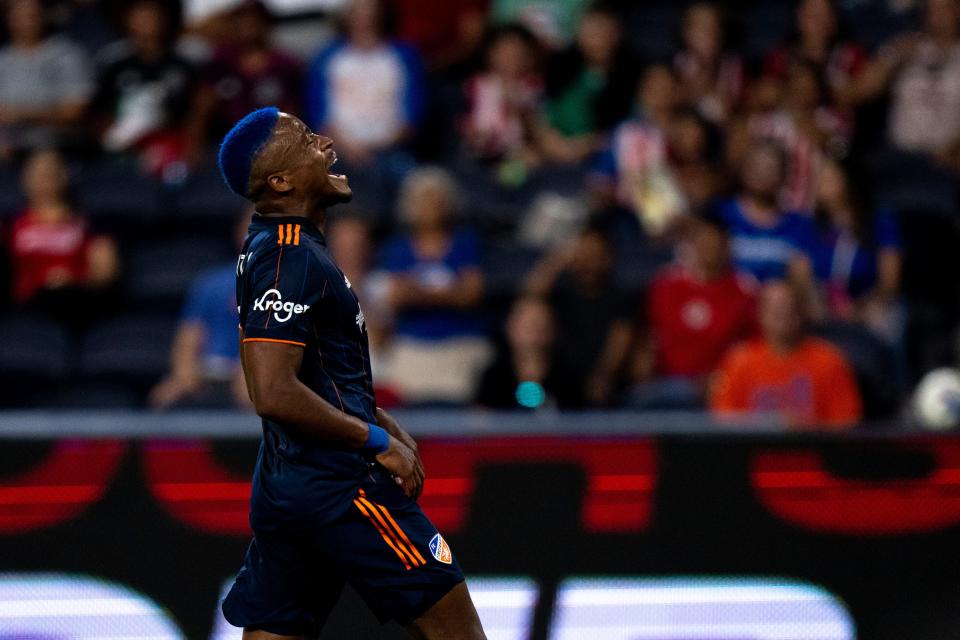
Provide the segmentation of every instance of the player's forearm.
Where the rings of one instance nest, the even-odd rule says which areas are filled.
[[[253,400],[256,412],[262,417],[296,429],[306,436],[333,445],[353,449],[360,449],[366,445],[369,434],[369,428],[366,422],[344,412],[328,403],[298,380],[255,392]]]

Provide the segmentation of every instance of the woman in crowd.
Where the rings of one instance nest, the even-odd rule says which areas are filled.
[[[476,400],[482,406],[498,409],[506,409],[551,407],[568,409],[582,406],[582,386],[575,384],[576,376],[562,370],[555,358],[556,326],[551,306],[541,298],[528,296],[519,298],[512,306],[505,325],[505,340],[492,363],[486,370],[481,378]]]
[[[650,65],[644,72],[637,88],[634,117],[624,121],[613,131],[609,145],[599,157],[592,183],[597,200],[605,205],[614,201],[639,217],[646,233],[652,236],[661,235],[676,216],[686,211],[687,203],[677,184],[669,161],[668,138],[678,112],[681,97],[678,84],[671,68],[666,65]]]
[[[40,0],[12,0],[3,7],[9,39],[8,43],[0,49],[0,152],[8,154],[38,148],[77,142],[89,100],[94,90],[92,69],[83,50],[63,36],[49,34],[46,9]]]
[[[115,244],[110,238],[93,234],[82,217],[77,214],[68,196],[68,172],[60,154],[54,151],[37,151],[27,160],[23,172],[23,189],[27,198],[27,206],[13,224],[8,239],[8,250],[12,269],[14,302],[21,307],[42,312],[64,321],[83,322],[104,305],[109,288],[116,280],[120,268]]]
[[[468,81],[466,87],[468,110],[463,122],[463,130],[469,153],[480,161],[519,160],[531,165],[536,162],[536,155],[531,146],[531,129],[543,95],[543,81],[538,69],[538,51],[536,41],[527,30],[519,26],[507,26],[493,33],[486,51],[486,68]]]
[[[399,204],[401,216],[409,230],[385,246],[383,267],[388,273],[386,296],[393,313],[394,321],[391,359],[384,380],[408,403],[462,403],[472,399],[477,378],[491,355],[480,307],[484,291],[484,279],[480,267],[479,239],[472,233],[456,227],[459,194],[451,176],[444,169],[425,167],[410,173],[402,186]]]
[[[899,292],[902,266],[900,236],[895,216],[889,211],[871,211],[843,168],[836,160],[824,163],[820,176],[816,213],[818,237],[814,258],[815,273],[824,290],[828,311],[832,317],[850,322],[860,322],[882,337],[895,342],[901,329],[900,314],[896,303]]]
[[[793,32],[784,45],[768,54],[764,61],[764,75],[783,81],[788,77],[793,66],[797,64],[807,65],[814,69],[820,81],[830,91],[830,101],[843,106],[853,106],[857,102],[853,82],[864,69],[868,59],[864,48],[846,37],[838,9],[833,0],[799,0],[795,9]]]
[[[689,6],[684,13],[682,24],[683,49],[674,57],[674,67],[686,94],[685,99],[701,116],[710,122],[719,125],[724,124],[737,107],[744,90],[744,67],[742,57],[726,49],[726,31],[723,16],[719,7],[709,2],[698,2]]]
[[[558,163],[574,165],[582,162],[597,150],[601,142],[600,134],[610,129],[628,115],[636,80],[635,68],[622,42],[622,31],[618,14],[600,5],[587,12],[580,24],[575,45],[548,62],[547,85],[547,99],[539,121],[537,136],[541,151],[548,160]]]

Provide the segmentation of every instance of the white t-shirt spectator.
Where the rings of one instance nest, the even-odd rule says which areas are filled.
[[[7,46],[0,49],[0,105],[20,109],[51,109],[64,104],[85,102],[91,97],[94,87],[92,67],[84,51],[65,37],[54,36],[42,41],[36,48],[26,49]],[[36,146],[48,144],[55,133],[50,127],[17,125],[5,128],[4,135],[8,142],[21,146]]]
[[[364,50],[351,46],[347,41],[338,40],[321,52],[310,68],[307,79],[306,119],[311,126],[322,131],[336,131],[353,143],[376,148],[387,146],[399,138],[405,128],[415,126],[421,114],[424,97],[421,63],[415,51],[405,45],[389,41],[371,50]]]
[[[926,152],[936,152],[960,139],[960,45],[956,45],[947,50],[941,50],[931,42],[925,41],[920,44],[896,78],[892,90],[892,103],[889,122],[890,136],[895,146],[905,151]]]

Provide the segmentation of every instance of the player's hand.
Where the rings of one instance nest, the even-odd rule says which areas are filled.
[[[391,434],[387,451],[376,456],[376,460],[393,476],[406,495],[415,501],[422,491],[423,481],[423,470],[415,452]]]
[[[382,409],[378,407],[376,412],[377,424],[383,428],[391,435],[398,439],[415,453],[422,466],[418,445],[412,436],[405,430],[400,425],[394,417]]]

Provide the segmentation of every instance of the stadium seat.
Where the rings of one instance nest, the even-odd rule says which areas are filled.
[[[818,327],[816,331],[818,335],[832,343],[843,352],[855,373],[864,404],[865,418],[874,420],[892,417],[895,413],[902,395],[901,383],[902,375],[898,368],[894,350],[861,325],[850,323],[831,322]]]
[[[142,227],[144,222],[152,222],[161,215],[163,192],[161,185],[156,181],[139,173],[135,165],[114,161],[107,161],[96,164],[86,165],[76,178],[75,192],[78,204],[82,211],[89,215],[95,226],[120,234]]]
[[[137,393],[125,385],[112,383],[91,383],[81,382],[74,384],[69,384],[56,393],[39,399],[35,406],[53,409],[134,409],[143,406],[142,395]]]
[[[625,31],[629,48],[646,60],[668,60],[678,45],[679,26],[682,9],[678,3],[636,3],[636,8],[631,9],[626,18]]]
[[[518,293],[519,289],[522,285],[524,277],[535,264],[540,254],[538,250],[512,244],[502,244],[488,248],[484,259],[485,265],[486,290],[488,296],[502,296],[511,297]]]
[[[653,277],[661,267],[670,262],[673,256],[673,250],[668,245],[660,245],[650,242],[644,242],[641,246],[631,252],[622,251],[618,257],[615,276],[618,287],[627,292],[637,293],[645,289]]]
[[[247,207],[247,202],[227,189],[219,173],[213,168],[189,176],[183,183],[170,188],[170,197],[174,214],[179,221],[201,226],[205,229],[222,231],[227,233],[238,216]]]
[[[0,406],[29,406],[50,393],[69,375],[73,351],[68,333],[59,325],[44,318],[26,315],[0,318]]]
[[[20,184],[20,177],[18,172],[15,168],[7,166],[0,166],[0,221],[14,217],[21,211],[25,203],[24,198]]]
[[[749,8],[749,20],[742,21],[743,37],[740,42],[734,42],[749,59],[762,59],[765,54],[773,50],[783,42],[786,36],[790,31],[794,16],[793,8],[795,3],[785,0],[753,3]]]
[[[235,256],[230,253],[230,243],[200,238],[182,238],[135,246],[127,255],[125,260],[124,289],[129,299],[150,308],[174,312],[178,310],[183,296],[196,276],[205,270],[235,260]]]
[[[129,389],[142,393],[168,370],[169,348],[176,323],[174,317],[162,316],[127,315],[113,318],[96,325],[87,331],[81,343],[79,373],[84,381],[111,382],[126,385]]]

